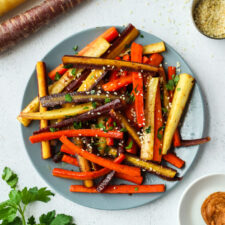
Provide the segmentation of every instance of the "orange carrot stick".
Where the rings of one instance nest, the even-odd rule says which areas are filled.
[[[111,117],[107,120],[106,124],[106,128],[107,130],[113,127],[113,122],[112,124],[113,121]],[[106,138],[106,144],[109,146],[113,146],[114,144],[114,139],[112,138]]]
[[[140,184],[138,185],[142,184],[143,180],[143,177],[141,176],[132,176],[120,173],[116,173],[115,176],[120,179],[126,180],[132,182],[136,184]]]
[[[163,156],[163,159],[170,163],[171,164],[178,168],[182,168],[185,164],[185,161],[184,161],[174,154],[172,153],[168,153],[168,154]]]
[[[63,66],[65,65],[61,64],[59,65],[51,71],[48,73],[49,78],[53,80],[55,80],[55,77],[56,73],[61,74],[59,75],[63,75],[68,69]]]
[[[147,64],[150,62],[149,58],[147,56],[143,56],[142,61],[142,63]]]
[[[88,160],[111,170],[115,170],[117,172],[135,176],[140,176],[141,174],[140,168],[133,167],[125,165],[120,165],[113,162],[109,160],[98,156],[88,152],[78,147],[68,140],[67,137],[63,136],[60,139],[61,142],[68,148],[72,151],[74,151],[74,154],[77,154],[87,159]]]
[[[59,139],[61,136],[74,137],[84,136],[89,137],[106,137],[104,138],[110,137],[118,139],[122,139],[123,137],[123,132],[117,131],[111,131],[105,132],[99,129],[79,129],[77,130],[62,130],[54,132],[46,132],[31,136],[29,138],[31,142],[31,143],[35,143],[43,141],[55,139]]]
[[[157,94],[156,92],[155,109],[155,127],[154,144],[154,148],[153,161],[161,162],[162,157],[161,150],[162,152],[163,136],[163,128],[162,130],[163,124],[162,110],[161,105],[160,92],[160,88],[158,85]]]
[[[61,161],[75,166],[79,166],[79,164],[76,158],[69,156],[65,154],[64,154]]]
[[[101,193],[118,194],[126,194],[145,193],[152,193],[165,192],[165,185],[163,184],[159,184],[155,185],[111,185],[107,186],[105,190]],[[99,193],[96,189],[95,187],[89,188],[87,188],[81,185],[71,185],[70,187],[70,191],[73,192],[93,193]]]
[[[143,127],[144,125],[145,120],[144,115],[144,108],[143,89],[143,77],[141,73],[137,72],[132,72],[133,86],[133,90],[135,98],[135,109],[137,118],[137,122],[139,127]],[[141,45],[137,44],[134,41],[131,46],[131,61],[141,63],[142,61],[142,56],[143,48]]]
[[[125,147],[126,152],[133,154],[137,154],[137,146],[133,139],[130,137],[128,139],[126,149]]]
[[[102,84],[102,88],[106,91],[116,91],[132,83],[132,75],[127,75],[129,76],[122,76],[117,79],[114,80],[104,84],[103,86]]]
[[[163,56],[158,53],[153,53],[149,58],[149,64],[153,66],[158,66],[162,63],[163,59]]]

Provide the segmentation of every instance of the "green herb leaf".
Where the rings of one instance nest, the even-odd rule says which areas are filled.
[[[73,50],[76,51],[78,50],[78,45],[74,45]]]
[[[17,211],[17,205],[13,202],[10,200],[0,203],[0,220],[2,220],[7,224],[6,222],[13,222],[16,217]]]
[[[56,72],[54,80],[57,81],[61,78],[61,75],[57,72]]]
[[[9,199],[16,204],[17,204],[18,206],[21,201],[21,192],[18,190],[11,190],[9,194]]]
[[[11,188],[15,188],[18,182],[18,178],[17,174],[14,173],[10,168],[6,167],[5,167],[3,171],[2,178]]]
[[[128,98],[126,99],[126,103],[131,104],[135,101],[135,97],[133,93],[132,94],[128,94]]]
[[[89,109],[89,108],[90,107],[87,106],[83,107],[84,110]]]
[[[179,75],[174,76],[173,74],[173,78],[175,86],[178,84],[180,78]]]
[[[76,68],[74,68],[71,70],[71,73],[74,77],[76,74]]]
[[[5,220],[0,224],[3,225],[22,225],[22,221],[20,217],[16,216],[18,217],[15,217],[13,221],[9,222],[6,220]],[[28,225],[30,225],[29,223]]]
[[[165,114],[166,113],[168,112],[167,108],[163,107],[162,106],[162,110]]]
[[[160,140],[162,140],[162,134],[158,133],[157,134],[157,138]]]
[[[95,90],[91,90],[90,92],[92,95],[95,94]]]
[[[106,98],[105,101],[105,103],[107,103],[111,102],[111,99],[110,98]]]
[[[53,220],[50,224],[51,225],[72,225],[73,218],[71,217],[73,216],[69,216],[64,214],[58,214]]]
[[[182,88],[177,88],[177,91],[180,91],[181,89]]]
[[[66,64],[65,63],[64,68],[68,69],[73,67],[73,64]]]
[[[70,94],[66,94],[65,97],[65,101],[68,102],[72,102],[73,99],[72,98]]]
[[[116,127],[117,125],[115,121],[113,121],[113,126]]]
[[[111,126],[106,130],[110,131],[113,130],[113,127]]]
[[[127,129],[124,127],[120,129],[120,132],[127,132]]]
[[[137,191],[139,190],[138,187],[135,187],[134,190]]]
[[[28,224],[29,225],[36,225],[36,222],[34,216],[30,216],[32,217],[29,217],[27,222]]]
[[[50,200],[50,196],[54,196],[54,195],[49,189],[48,191],[46,187],[38,189],[37,187],[32,187],[34,188],[27,189],[27,187],[25,187],[21,192],[21,197],[23,204],[28,204],[32,202],[39,201],[44,202],[48,202]]]
[[[159,149],[159,155],[163,154],[162,153],[162,149],[160,147]]]
[[[151,126],[149,126],[149,127],[145,129],[146,134],[147,133],[151,133]]]
[[[157,133],[157,137],[159,140],[163,140],[162,139],[163,134],[160,133],[160,131],[164,131],[165,127],[166,126],[162,126],[158,129]]]
[[[94,109],[97,107],[97,103],[96,102],[92,102],[92,105]]]
[[[74,122],[73,125],[74,128],[77,129],[81,129],[82,128],[82,124],[81,120],[78,124],[78,122]]]
[[[138,89],[137,91],[138,86],[137,84],[134,90],[136,94],[137,92],[138,94]]]
[[[139,37],[144,38],[144,35],[142,34],[139,35],[141,36]]]
[[[174,89],[178,82],[180,78],[179,79],[179,75],[174,75],[173,74],[172,79],[171,81],[170,79],[166,85],[167,90],[171,90],[170,91],[174,90]]]
[[[51,127],[48,129],[52,132],[55,132],[56,130],[56,128]]]
[[[125,147],[125,149],[131,149],[133,145],[133,141],[131,140],[128,145],[128,146]]]
[[[50,223],[55,219],[56,213],[54,209],[53,211],[51,211],[46,214],[42,214],[39,219],[40,223],[46,225],[52,224]]]

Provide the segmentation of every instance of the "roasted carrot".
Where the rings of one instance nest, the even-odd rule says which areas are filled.
[[[111,117],[107,120],[106,125],[106,130],[108,130],[112,128],[113,128],[113,122],[112,124],[113,121]],[[111,137],[107,138],[106,139],[106,144],[109,146],[113,146],[114,145],[114,141],[113,138],[109,138]]]
[[[54,0],[45,0],[45,1],[23,13],[20,14],[8,20],[7,20],[0,24],[0,52],[5,50],[10,47],[14,45],[19,41],[27,37],[38,30],[43,26],[58,16],[73,8],[82,1],[80,0],[70,0],[68,3],[68,0],[62,0],[58,1]]]
[[[127,194],[146,193],[152,193],[165,192],[165,185],[163,184],[157,184],[155,185],[109,185],[103,192],[103,193],[114,194]],[[100,193],[94,187],[92,188],[87,188],[81,185],[71,185],[70,187],[70,191],[73,192],[93,193]]]
[[[64,162],[75,166],[79,166],[77,159],[68,155],[64,154],[62,158],[62,162]]]
[[[162,111],[160,95],[160,88],[158,84],[157,93],[156,91],[155,108],[155,128],[154,133],[155,131],[154,140],[154,146],[153,161],[161,162],[162,155],[161,151],[162,153],[163,135],[163,122]]]
[[[174,147],[180,147],[181,145],[181,138],[180,133],[178,127],[175,131],[173,138],[173,143]],[[176,67],[170,66],[168,68],[168,80],[172,80],[173,78],[176,74]],[[172,103],[173,95],[174,91],[169,91],[170,99],[170,103]]]
[[[130,56],[131,55],[127,54],[123,56],[123,60],[128,61],[130,61]]]
[[[143,56],[142,61],[142,63],[148,64],[150,61],[148,57],[147,56]]]
[[[115,170],[117,172],[135,176],[140,176],[141,172],[139,168],[127,166],[128,165],[120,165],[113,162],[109,160],[98,156],[88,152],[78,147],[68,140],[67,137],[63,136],[60,139],[61,142],[68,148],[72,151],[74,151],[74,154],[76,154],[80,155],[88,160],[111,170]]]
[[[122,76],[117,79],[114,80],[110,82],[104,84],[102,87],[105,91],[116,91],[123,87],[125,87],[130,84],[132,83],[132,75],[127,75],[129,76]]]
[[[61,137],[61,136],[74,137],[84,136],[89,137],[110,137],[118,139],[122,139],[123,137],[123,132],[117,131],[111,131],[105,132],[99,129],[79,129],[77,130],[64,130],[49,132],[41,133],[36,135],[30,136],[29,140],[30,138],[31,143],[35,143],[48,140],[57,139]]]
[[[143,177],[141,176],[133,176],[121,173],[116,173],[115,176],[116,177],[120,179],[127,180],[127,181],[135,183],[136,184],[140,184],[138,185],[142,184],[143,180]]]
[[[185,164],[185,161],[184,161],[174,154],[173,153],[169,153],[163,156],[164,161],[165,160],[171,164],[178,168],[182,168]]]
[[[163,59],[163,56],[162,55],[158,53],[156,53],[152,54],[149,58],[149,64],[153,66],[158,66],[162,63]]]
[[[143,89],[143,77],[141,73],[137,72],[132,72],[133,88],[135,99],[135,109],[137,118],[137,122],[139,127],[143,127],[145,122],[144,113],[144,108]],[[133,62],[137,62],[141,63],[142,61],[142,57],[143,47],[140,45],[134,42],[133,42],[131,46],[131,61]]]
[[[37,75],[38,91],[39,98],[47,95],[47,89],[46,74],[46,70],[44,62],[38,62],[36,66]],[[47,159],[51,157],[51,149],[49,141],[42,141],[41,144],[42,159]],[[46,120],[40,120],[40,129],[45,128],[48,126],[48,121]],[[42,112],[46,112],[47,110],[47,108],[42,106],[40,103],[39,107],[39,111]]]
[[[137,154],[137,145],[136,144],[131,137],[129,137],[127,142],[127,146],[125,148],[126,152],[133,154]]]
[[[83,55],[90,47],[91,49],[91,46],[95,43],[97,39],[101,37],[105,39],[106,41],[111,42],[117,37],[119,33],[118,32],[115,27],[112,27],[108,29],[102,34],[98,37],[85,47],[79,52],[79,55]]]
[[[58,72],[59,75],[63,75],[68,69],[63,66],[65,65],[61,64],[59,65],[51,71],[48,73],[48,77],[53,80],[55,80],[55,76]]]

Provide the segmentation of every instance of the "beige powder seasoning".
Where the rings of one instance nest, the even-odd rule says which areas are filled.
[[[200,0],[198,4],[196,6],[194,10],[194,19],[196,24],[201,31],[208,36],[216,38],[225,38],[225,0]]]

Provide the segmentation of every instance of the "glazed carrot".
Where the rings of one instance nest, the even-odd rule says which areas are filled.
[[[163,184],[158,184],[154,185],[110,185],[101,193],[118,194],[126,194],[145,193],[152,193],[165,192],[165,185]],[[93,193],[99,193],[96,189],[95,187],[91,188],[87,188],[81,185],[71,185],[70,187],[70,191],[73,192]]]
[[[107,120],[106,124],[106,128],[107,130],[113,127],[113,123],[111,122],[113,122],[111,117]],[[114,145],[114,141],[113,138],[106,138],[106,144],[109,146],[113,146]]]
[[[153,66],[158,66],[162,63],[163,59],[163,56],[162,55],[158,53],[156,53],[152,54],[149,58],[149,64]]]
[[[116,173],[115,176],[116,177],[120,179],[126,180],[130,182],[134,182],[133,183],[141,185],[143,181],[143,177],[141,176],[133,176],[120,173]]]
[[[153,161],[161,162],[162,156],[161,151],[162,153],[163,135],[163,123],[162,110],[161,105],[160,92],[160,88],[158,84],[157,93],[156,91],[155,109],[155,125],[154,146]]]
[[[123,137],[123,132],[115,131],[111,131],[105,132],[99,129],[80,129],[76,130],[63,130],[52,132],[46,132],[31,136],[30,136],[29,140],[30,138],[31,143],[35,143],[48,140],[57,139],[61,137],[61,136],[74,137],[84,136],[89,137],[110,137],[118,139],[122,139]]]
[[[174,147],[180,147],[181,145],[181,139],[179,130],[178,127],[175,131],[173,138],[173,143]],[[172,80],[174,78],[172,77],[176,75],[176,67],[170,66],[168,68],[168,80]],[[169,91],[170,99],[170,103],[172,103],[173,96],[173,92],[175,91]]]
[[[63,169],[59,168],[54,168],[51,175],[63,178],[72,179],[80,180],[95,179],[99,177],[103,176],[110,172],[110,169],[106,168],[102,168],[102,169],[96,171],[86,172],[76,172]],[[116,158],[113,162],[118,164],[122,162],[125,158],[125,155],[122,154]]]
[[[123,56],[123,60],[128,61],[130,61],[130,56],[131,55],[127,54]]]
[[[111,42],[117,37],[119,33],[118,32],[115,27],[112,27],[108,29],[102,34],[94,40],[80,51],[79,54],[80,55],[84,54],[90,47],[91,49],[91,46],[95,43],[98,38],[103,37],[106,41]]]
[[[184,161],[174,154],[173,153],[169,153],[163,156],[164,161],[165,160],[171,164],[178,168],[182,168],[185,164],[185,161]]]
[[[126,152],[133,154],[137,154],[137,145],[136,144],[130,136],[128,139],[126,149],[125,147]]]
[[[150,61],[148,57],[147,56],[143,56],[142,61],[142,63],[148,64]]]
[[[129,76],[122,76],[117,79],[114,80],[110,82],[106,83],[103,86],[102,84],[102,88],[106,91],[116,91],[123,87],[124,87],[132,83],[132,75],[127,75]]]
[[[37,75],[38,91],[39,98],[47,95],[47,87],[46,76],[46,72],[45,63],[43,62],[38,62],[36,66]],[[42,159],[47,159],[51,157],[51,149],[49,141],[42,141],[41,144]],[[40,129],[45,128],[48,126],[48,121],[46,120],[40,120]],[[47,110],[47,108],[42,106],[43,105],[39,104],[39,111],[42,112],[46,112]]]
[[[77,159],[68,155],[64,154],[62,158],[62,162],[64,162],[75,166],[79,166]]]
[[[141,173],[140,168],[133,167],[125,165],[120,165],[113,162],[109,160],[98,156],[88,152],[78,147],[68,140],[67,137],[63,136],[60,139],[61,142],[68,148],[72,151],[74,151],[74,154],[76,154],[80,155],[88,160],[111,170],[115,170],[117,172],[135,176],[140,176]]]
[[[65,65],[61,64],[59,65],[51,71],[48,73],[49,78],[53,80],[55,80],[55,77],[56,73],[61,74],[59,75],[63,75],[68,69],[63,66]]]
[[[145,120],[144,115],[144,108],[143,89],[143,77],[141,73],[137,72],[132,72],[133,85],[133,89],[135,98],[135,109],[137,118],[137,122],[139,127],[143,127],[144,125]],[[142,61],[142,57],[143,47],[140,45],[134,42],[133,42],[131,46],[131,61],[133,62],[137,62],[141,63]]]

